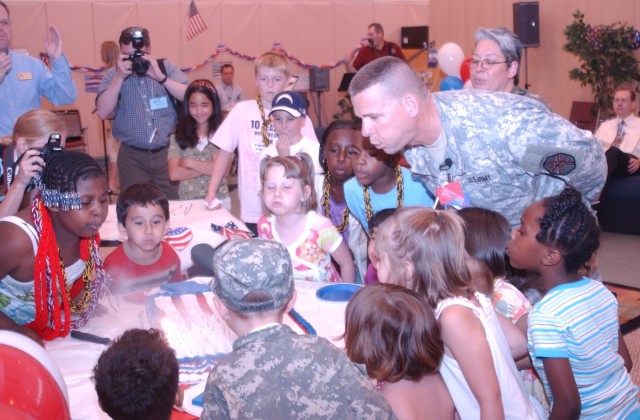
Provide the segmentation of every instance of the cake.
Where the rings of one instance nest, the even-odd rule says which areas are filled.
[[[231,352],[233,343],[237,337],[221,318],[213,304],[213,295],[208,285],[198,281],[187,281],[161,285],[161,292],[150,297],[147,302],[147,314],[153,326],[162,330],[169,344],[175,351],[180,367],[180,383],[190,384],[206,380],[208,374],[218,361]],[[285,318],[285,323],[301,334],[316,334],[315,329],[298,313],[292,310]]]
[[[213,303],[213,295],[208,286],[193,282],[184,282],[162,285],[164,293],[150,298],[147,304],[149,318],[155,326],[163,331],[169,344],[175,351],[180,367],[180,383],[192,383],[205,380],[212,367],[223,357],[232,350],[232,345],[237,336],[228,328],[215,309]]]

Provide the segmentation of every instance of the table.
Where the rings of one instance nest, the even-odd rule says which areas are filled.
[[[230,221],[234,222],[239,229],[248,230],[243,222],[233,216],[229,211],[222,207],[213,211],[205,207],[204,200],[188,200],[180,201],[170,200],[169,205],[170,215],[169,228],[188,227],[192,232],[193,238],[187,247],[177,252],[181,262],[181,271],[185,271],[193,265],[191,258],[191,250],[196,244],[206,243],[215,247],[227,239],[223,236],[216,233],[211,229],[211,224],[224,225]],[[108,210],[108,216],[99,231],[102,243],[118,241],[122,242],[127,238],[120,233],[118,227],[115,204],[110,204]]]
[[[70,337],[65,337],[46,343],[46,349],[59,368],[63,376],[69,396],[71,416],[75,420],[100,420],[109,418],[99,407],[92,376],[92,370],[102,352],[107,348],[103,345],[80,341]],[[294,309],[304,317],[315,329],[318,335],[327,338],[340,348],[343,348],[343,342],[340,337],[344,332],[344,314],[346,307],[346,302],[327,302],[317,298],[316,290],[328,284],[296,281],[297,298]],[[138,327],[148,329],[151,325],[145,314],[145,306],[129,302],[121,298],[106,297],[100,302],[108,308],[108,315],[93,318],[80,330],[104,337],[115,339],[127,329]],[[285,323],[300,332],[299,327],[286,315]],[[201,283],[208,283],[211,279],[204,277],[199,277],[190,280]]]

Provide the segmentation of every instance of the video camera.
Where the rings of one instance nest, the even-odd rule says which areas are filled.
[[[131,31],[132,41],[132,45],[135,50],[133,54],[129,55],[128,60],[132,61],[132,70],[140,77],[145,76],[149,68],[150,63],[143,58],[144,53],[141,49],[145,47],[144,38],[144,34],[143,29],[139,28],[133,28]]]

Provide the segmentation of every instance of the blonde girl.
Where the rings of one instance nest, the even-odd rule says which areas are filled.
[[[295,156],[281,156],[262,159],[260,167],[261,193],[265,214],[258,220],[257,229],[260,238],[279,241],[286,246],[292,258],[295,279],[322,282],[355,282],[355,270],[351,254],[341,235],[330,220],[316,212],[317,200],[314,188],[314,172],[312,159],[306,152]],[[339,272],[332,266],[332,257],[339,266]]]
[[[525,336],[509,321],[495,312],[489,299],[475,291],[471,284],[465,260],[467,256],[464,246],[464,224],[460,217],[450,212],[417,207],[399,208],[378,230],[375,245],[377,256],[377,274],[381,282],[401,285],[415,291],[425,299],[435,310],[446,352],[440,370],[461,418],[502,419],[537,419],[543,416],[543,409],[529,398],[519,377],[514,360],[525,356],[527,352]]]

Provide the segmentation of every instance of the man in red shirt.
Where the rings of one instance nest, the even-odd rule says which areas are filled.
[[[401,49],[397,44],[390,42],[386,42],[384,39],[384,31],[382,25],[378,23],[372,23],[368,28],[366,45],[362,46],[354,60],[352,65],[357,70],[364,66],[370,62],[384,56],[394,56],[406,61],[406,59]]]

